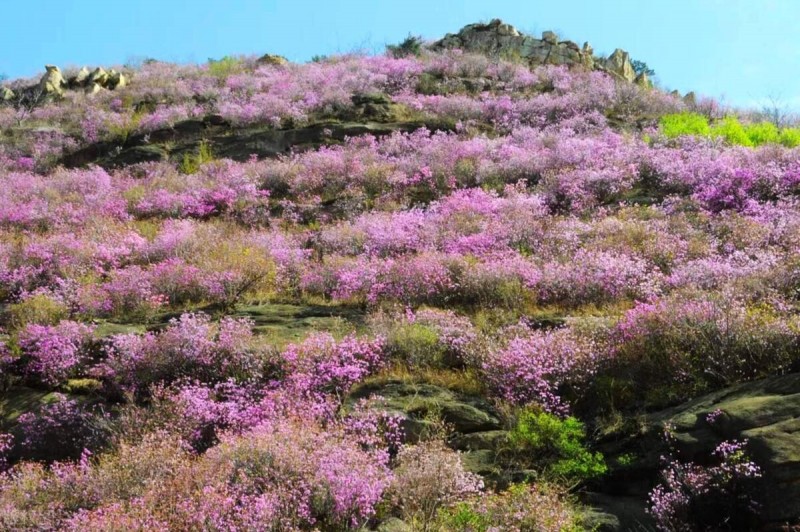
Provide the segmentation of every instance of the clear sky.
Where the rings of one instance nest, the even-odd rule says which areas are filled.
[[[305,61],[314,55],[361,50],[378,51],[411,33],[435,39],[468,23],[499,18],[535,35],[549,29],[580,43],[588,40],[597,52],[610,52],[619,46],[653,67],[663,87],[724,98],[725,103],[752,107],[771,95],[800,110],[800,0],[303,0],[0,0],[0,72],[12,77],[38,75],[46,62],[61,65],[113,65],[147,57],[180,62],[199,62],[226,55],[276,53],[295,61]]]

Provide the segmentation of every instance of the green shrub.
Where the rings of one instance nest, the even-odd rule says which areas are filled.
[[[556,415],[527,408],[519,414],[516,423],[509,435],[509,440],[516,455],[534,460],[533,467],[540,470],[545,476],[573,483],[580,482],[604,474],[607,468],[602,455],[598,453],[593,453],[587,449],[584,442],[586,437],[584,426],[579,420],[573,417],[560,418]]]
[[[420,56],[422,49],[423,41],[421,37],[410,35],[400,43],[396,45],[387,45],[387,50],[392,57],[397,58],[401,58],[411,56]]]
[[[685,113],[668,114],[661,117],[660,122],[661,132],[668,138],[673,138],[686,135],[696,135],[705,136],[709,135],[710,131],[708,120],[705,116],[695,113],[683,112]]]
[[[205,164],[214,160],[213,154],[207,141],[202,141],[199,145],[197,154],[184,153],[183,160],[180,166],[180,171],[185,174],[193,174],[197,172],[203,164]]]
[[[729,116],[710,126],[707,118],[699,113],[686,113],[670,114],[662,116],[660,120],[661,132],[668,138],[690,135],[721,138],[726,142],[732,145],[755,147],[767,144],[781,144],[787,147],[795,147],[800,146],[800,128],[784,128],[779,130],[773,123],[767,121],[748,124],[742,124],[736,116]]]
[[[432,328],[426,325],[418,323],[403,323],[390,332],[387,338],[387,350],[391,356],[398,358],[412,365],[431,366],[438,366],[442,365],[446,349],[440,341],[438,333]]]
[[[744,130],[752,145],[757,146],[765,144],[776,144],[779,142],[780,136],[778,128],[770,122],[759,122],[744,126]]]
[[[638,75],[645,74],[650,77],[655,76],[655,71],[648,66],[646,62],[635,59],[631,61],[632,68],[633,66],[634,72]]]
[[[218,60],[216,60],[209,58],[208,63],[208,72],[212,75],[223,79],[233,74],[238,73],[244,70],[244,67],[242,59],[229,56],[226,56]]]
[[[800,146],[800,128],[784,128],[779,135],[779,142],[784,146],[792,148]]]
[[[8,322],[12,329],[18,330],[24,328],[27,324],[56,325],[62,320],[67,318],[69,313],[67,307],[62,303],[44,294],[37,294],[17,303],[8,305],[7,316]]]
[[[711,135],[715,137],[720,137],[730,144],[734,145],[749,146],[754,146],[744,127],[736,117],[730,116],[725,118],[720,122],[716,123],[711,130]]]
[[[452,507],[441,510],[437,520],[438,529],[443,530],[481,532],[489,530],[490,523],[487,516],[474,507],[475,505],[465,502],[461,502]]]

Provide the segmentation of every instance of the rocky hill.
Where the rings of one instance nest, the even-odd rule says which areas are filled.
[[[65,69],[49,66],[41,79],[9,81],[0,94],[0,530],[459,530],[791,530],[800,525],[800,254],[800,130],[729,112],[712,100],[661,92],[621,49],[606,58],[546,31],[537,39],[495,19],[426,44],[412,38],[378,55],[340,54],[297,65],[275,55],[224,58],[197,65],[148,60],[136,65]]]
[[[449,34],[432,45],[432,50],[458,49],[474,53],[478,53],[493,57],[519,60],[532,67],[544,65],[564,65],[570,67],[581,67],[606,72],[622,80],[648,86],[649,81],[646,73],[635,73],[629,54],[621,49],[617,49],[607,58],[596,57],[590,44],[586,41],[581,48],[575,42],[559,39],[558,35],[551,31],[544,31],[540,39],[522,33],[512,26],[497,19],[486,24],[479,23],[466,26],[456,34]]]

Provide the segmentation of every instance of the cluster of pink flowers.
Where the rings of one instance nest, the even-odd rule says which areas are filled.
[[[163,331],[156,333],[115,335],[110,340],[107,350],[107,358],[102,366],[94,369],[98,374],[115,378],[124,385],[132,388],[145,387],[153,383],[173,381],[180,378],[197,378],[210,381],[239,376],[249,377],[259,372],[259,358],[249,350],[252,335],[251,324],[247,319],[223,318],[214,325],[206,314],[184,314],[177,318],[173,319]]]
[[[668,461],[662,473],[662,483],[651,492],[649,512],[655,519],[660,531],[689,530],[701,523],[704,527],[715,528],[732,519],[743,526],[758,513],[759,506],[755,500],[752,480],[762,476],[761,468],[751,461],[746,451],[747,441],[724,441],[713,451],[714,465],[704,466],[672,460]]]
[[[55,326],[29,324],[19,333],[18,344],[21,350],[24,363],[23,372],[50,386],[61,384],[71,377],[82,364],[92,341],[92,326],[73,321],[63,321]]]
[[[530,331],[526,336],[515,336],[504,346],[491,352],[487,357],[483,366],[488,383],[497,395],[512,403],[524,405],[531,403],[539,404],[547,411],[563,414],[569,409],[560,396],[560,387],[570,381],[579,384],[593,374],[599,357],[598,349],[590,340],[577,337],[568,329],[559,329],[552,331]]]

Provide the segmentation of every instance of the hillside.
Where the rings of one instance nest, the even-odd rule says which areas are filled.
[[[279,56],[228,57],[193,66],[147,60],[138,65],[61,69],[50,64],[42,78],[13,80],[0,88],[0,470],[0,530],[464,530],[787,530],[800,524],[800,203],[800,130],[727,109],[712,100],[662,91],[652,83],[645,66],[620,49],[605,57],[547,31],[538,39],[496,19],[426,43],[412,37],[379,55],[339,55],[296,65]]]

